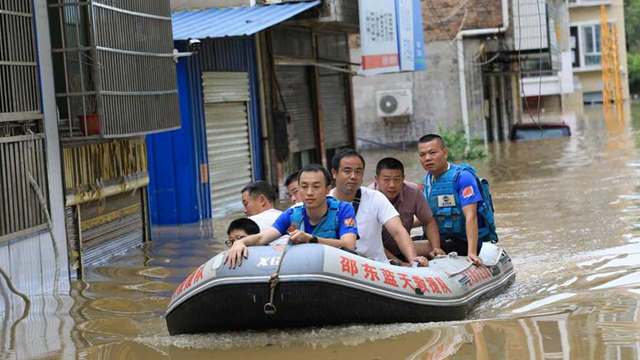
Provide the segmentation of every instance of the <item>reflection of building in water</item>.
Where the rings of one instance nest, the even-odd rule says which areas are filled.
[[[543,359],[571,359],[571,350],[568,326],[568,318],[570,314],[566,313],[547,316],[543,316],[526,319],[517,320],[524,331],[526,337],[529,356],[530,360]]]
[[[640,331],[640,303],[637,299],[628,297],[612,297],[611,302],[608,307],[609,311],[602,311],[598,317],[598,331],[601,333],[602,341],[605,345],[604,358],[610,360],[634,359],[640,360],[640,336],[637,335]]]
[[[449,358],[458,352],[462,344],[472,342],[473,336],[466,330],[464,325],[460,325],[456,326],[450,326],[434,329],[434,336],[423,346],[407,357],[408,360],[415,360],[419,359],[424,360],[436,360]]]

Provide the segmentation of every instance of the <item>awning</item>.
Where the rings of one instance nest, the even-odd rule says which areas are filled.
[[[172,14],[173,26],[173,40],[215,38],[252,35],[289,19],[303,12],[320,4],[321,0],[301,2],[266,5],[260,5],[251,7],[217,8],[198,10],[177,11]]]

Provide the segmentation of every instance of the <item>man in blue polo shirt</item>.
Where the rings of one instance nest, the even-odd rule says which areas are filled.
[[[331,174],[323,166],[312,164],[304,167],[299,173],[299,190],[302,194],[302,204],[295,205],[280,215],[273,225],[257,234],[248,236],[234,242],[227,255],[225,262],[232,268],[241,265],[242,259],[248,257],[248,246],[265,245],[286,234],[290,234],[290,242],[294,244],[311,243],[318,243],[340,248],[342,247],[354,250],[358,234],[354,209],[350,203],[340,201],[328,196],[331,182]]]
[[[464,166],[448,163],[448,151],[442,138],[434,133],[422,137],[419,141],[418,148],[421,165],[427,172],[424,182],[424,192],[438,225],[441,240],[439,245],[436,240],[432,245],[435,253],[450,252],[456,252],[460,255],[466,255],[470,261],[477,265],[481,265],[482,261],[478,256],[483,242],[491,240],[488,225],[479,212],[484,204],[476,176]]]

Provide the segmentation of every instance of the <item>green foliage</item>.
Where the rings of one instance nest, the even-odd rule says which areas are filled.
[[[629,73],[629,84],[631,93],[640,93],[640,0],[624,0],[625,10],[625,29],[626,33],[628,57],[627,57]]]
[[[452,161],[471,160],[485,158],[486,154],[483,148],[481,139],[472,139],[471,144],[468,150],[464,132],[459,129],[451,129],[447,130],[439,128],[438,133],[443,139],[449,151],[449,160]]]
[[[636,53],[628,53],[627,62],[628,60],[629,84],[632,93],[640,92],[640,52]]]
[[[640,52],[640,0],[624,0],[625,22],[625,27],[627,43],[629,52],[638,53]]]

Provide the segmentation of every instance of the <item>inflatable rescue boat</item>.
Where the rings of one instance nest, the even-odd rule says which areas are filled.
[[[510,258],[502,248],[492,243],[484,243],[480,256],[485,265],[479,267],[471,264],[466,257],[450,255],[431,260],[428,267],[410,268],[381,263],[335,248],[319,244],[259,246],[249,248],[249,255],[238,268],[230,269],[224,263],[226,251],[215,256],[188,276],[175,291],[165,316],[169,334],[180,334],[249,329],[283,328],[361,323],[375,324],[386,323],[462,320],[477,301],[504,291],[515,279],[515,272]]]

